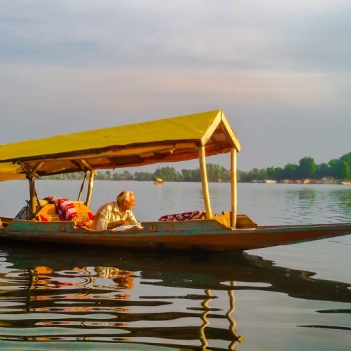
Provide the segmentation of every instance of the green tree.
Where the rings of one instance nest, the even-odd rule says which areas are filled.
[[[339,161],[336,166],[336,179],[344,180],[350,178],[350,168],[347,162],[345,161]]]
[[[340,161],[345,161],[348,165],[351,170],[351,152],[348,153],[340,157]]]
[[[314,175],[316,171],[316,165],[314,159],[311,157],[303,157],[299,162],[299,166],[298,171],[300,179],[301,178],[312,178]]]
[[[221,179],[226,182],[230,181],[230,171],[226,169],[223,169],[223,170],[220,176]],[[238,176],[238,170],[237,172],[237,178]]]
[[[136,172],[134,175],[135,180],[142,181],[150,181],[154,179],[154,177],[152,173],[146,172]]]
[[[327,163],[322,163],[319,165],[317,165],[316,176],[316,178],[325,178],[329,176],[330,175],[330,171],[329,166]]]
[[[284,170],[280,167],[276,167],[275,170],[275,178],[272,178],[276,180],[277,180],[277,181],[285,179],[284,178]]]
[[[275,179],[275,168],[273,167],[267,167],[266,170],[266,175],[267,179]]]
[[[170,167],[166,166],[168,167],[157,168],[153,175],[155,179],[156,178],[160,178],[164,180],[165,181],[180,181],[183,177],[176,171],[174,167]]]
[[[134,175],[132,174],[127,170],[125,170],[124,172],[123,170],[123,174],[122,178],[124,178],[126,180],[132,180],[134,179]]]
[[[192,176],[192,174],[190,170],[188,169],[182,169],[181,173],[183,178],[183,181],[187,182],[189,181],[193,181]]]
[[[116,181],[117,180],[122,180],[122,174],[119,172],[114,172],[112,176],[112,180]]]
[[[336,159],[333,159],[328,162],[329,168],[329,175],[334,178],[337,178],[338,168],[338,164],[340,160]]]
[[[249,172],[251,179],[252,180],[259,180],[259,169],[257,168],[253,168],[252,171]]]
[[[110,179],[107,173],[105,172],[97,172],[97,176],[96,174],[95,179],[100,180],[108,180]]]
[[[182,177],[182,181],[195,182],[199,182],[201,179],[200,174],[200,170],[198,169],[192,170],[184,169],[181,171]]]
[[[263,180],[268,178],[267,175],[267,173],[265,169],[260,169],[257,174],[258,178],[258,180]]]
[[[198,169],[192,170],[191,171],[193,181],[198,182],[202,181],[201,180],[200,171],[199,167]]]
[[[252,179],[250,173],[245,171],[238,171],[237,178],[238,176],[238,181],[241,182],[251,182]]]
[[[294,164],[293,164],[287,163],[289,164],[286,164],[282,172],[283,179],[289,179],[296,180],[298,177],[298,165]]]
[[[228,176],[229,173],[224,167],[217,164],[208,163],[206,166],[207,175],[208,177],[208,181],[215,181],[218,179],[222,179],[223,181],[223,177]]]

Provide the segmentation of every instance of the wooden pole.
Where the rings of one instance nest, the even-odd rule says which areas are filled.
[[[88,208],[90,206],[90,202],[92,194],[93,186],[93,181],[95,173],[96,172],[92,171],[90,173],[88,187],[86,200],[85,204]]]
[[[208,186],[207,172],[206,167],[205,152],[205,148],[206,147],[202,146],[199,149],[199,150],[200,172],[202,184],[202,189],[204,198],[206,214],[206,218],[208,219],[212,219],[212,211],[210,203],[209,191]]]
[[[231,226],[232,228],[236,228],[237,207],[237,180],[236,159],[236,149],[232,147],[231,152],[231,171],[230,175],[231,179]]]
[[[80,191],[78,197],[78,201],[82,200],[81,199],[81,196],[83,191],[84,185],[87,179],[88,174],[86,171],[85,174],[83,181],[81,185]]]
[[[33,176],[32,175],[29,179],[29,183],[30,201],[30,209],[32,219],[36,210],[37,203],[36,198],[35,181],[35,177]]]

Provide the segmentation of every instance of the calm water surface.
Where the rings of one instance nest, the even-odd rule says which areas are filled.
[[[0,246],[0,350],[38,351],[43,350],[350,350],[351,338],[351,235],[327,240],[249,251],[241,253],[202,255],[154,253],[85,248],[20,246],[7,244]],[[331,223],[351,220],[351,187],[330,185],[238,184],[238,211],[248,215],[260,224]],[[95,181],[91,208],[95,211],[101,204],[114,199],[121,190],[130,189],[136,193],[135,215],[140,221],[158,219],[161,215],[203,208],[201,185],[197,183],[166,183],[160,187],[148,182],[113,182]],[[3,216],[15,216],[28,198],[28,185],[26,181],[0,182],[0,211]],[[39,198],[52,195],[76,199],[81,183],[73,181],[37,181]],[[215,213],[230,209],[229,184],[210,184],[211,204]]]

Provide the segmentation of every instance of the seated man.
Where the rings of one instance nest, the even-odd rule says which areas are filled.
[[[133,225],[137,226],[141,228],[140,223],[136,219],[134,215],[131,210],[135,204],[135,200],[134,193],[130,191],[124,191],[118,195],[116,201],[108,203],[100,207],[97,212],[94,219],[91,230],[99,230],[115,229],[122,226]]]

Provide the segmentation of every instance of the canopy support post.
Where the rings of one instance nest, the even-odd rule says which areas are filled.
[[[230,219],[232,228],[236,228],[237,207],[237,171],[236,166],[237,168],[236,161],[236,155],[237,153],[235,148],[232,148],[231,151],[230,155],[231,159],[231,170],[230,174],[231,186],[231,217]]]
[[[85,203],[85,204],[88,208],[90,206],[90,202],[92,194],[93,186],[93,182],[95,174],[95,171],[91,170],[90,173],[88,186],[87,195]]]
[[[205,148],[206,147],[202,146],[199,149],[199,150],[200,172],[202,185],[202,189],[204,198],[206,214],[206,218],[208,219],[212,219],[212,211],[210,203],[209,191],[208,184],[205,155]]]
[[[84,185],[87,179],[88,175],[88,174],[86,171],[85,174],[80,190],[78,197],[78,201],[82,200],[81,199],[81,196],[83,191]]]
[[[35,186],[35,177],[33,176],[32,175],[29,179],[29,188],[30,198],[29,202],[30,208],[31,218],[33,218],[36,211],[37,203],[37,198]]]

